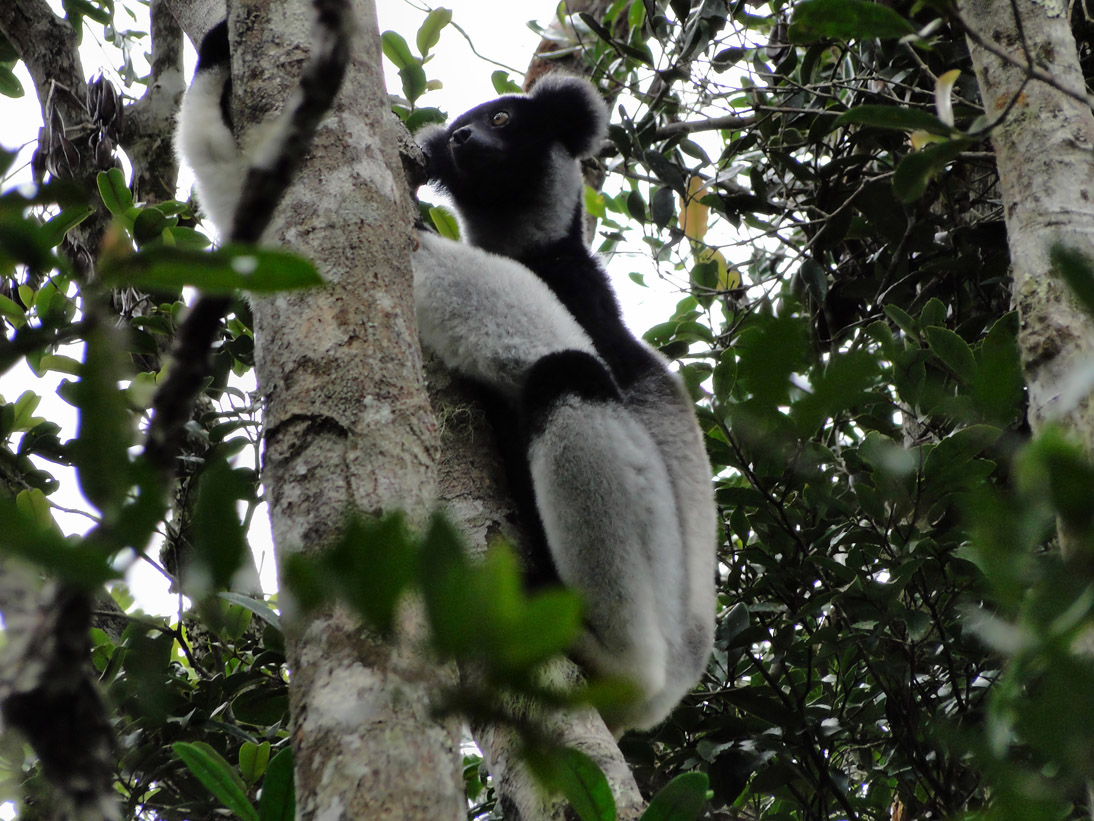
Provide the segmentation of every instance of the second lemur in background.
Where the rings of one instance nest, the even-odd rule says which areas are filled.
[[[594,152],[602,140],[607,119],[603,103],[588,82],[549,76],[529,95],[510,95],[477,107],[444,128],[420,135],[432,177],[453,195],[470,246],[425,233],[413,257],[415,307],[422,343],[449,367],[481,383],[497,397],[517,434],[515,460],[530,478],[533,501],[551,563],[561,581],[580,592],[586,602],[586,629],[573,654],[589,670],[630,679],[641,698],[618,715],[606,716],[615,730],[658,724],[697,681],[708,659],[713,638],[715,519],[709,467],[688,396],[660,357],[627,331],[605,274],[583,243],[580,158]],[[180,153],[194,171],[202,207],[222,232],[229,231],[246,169],[226,117],[230,78],[228,30],[220,23],[202,42],[196,75],[182,105],[177,138]]]

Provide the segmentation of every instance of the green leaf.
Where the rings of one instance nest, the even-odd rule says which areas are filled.
[[[1076,444],[1070,440],[1058,428],[1048,427],[1030,445],[1022,458],[1022,481],[1026,487],[1035,486],[1041,493],[1047,488],[1054,507],[1062,519],[1079,533],[1084,529],[1089,539],[1090,529],[1094,523],[1094,508],[1090,504],[1090,490],[1094,485],[1094,468]]]
[[[33,220],[14,215],[9,219],[0,221],[0,262],[5,263],[12,261],[24,263],[34,271],[46,272],[57,266],[57,260],[46,240],[46,235],[43,227]],[[22,295],[24,287],[33,294],[33,289],[23,284],[19,289]],[[31,299],[26,299],[23,304],[30,304]]]
[[[700,772],[679,774],[657,793],[641,817],[641,821],[694,821],[699,818],[706,803],[706,798],[709,782],[707,775]]]
[[[72,19],[73,17],[86,16],[103,26],[111,24],[111,15],[109,10],[96,3],[85,0],[64,0],[63,6],[71,22],[78,27],[77,21]]]
[[[279,615],[266,602],[238,593],[221,591],[217,594],[218,598],[243,608],[256,615],[277,630],[282,630]]]
[[[441,31],[452,20],[452,10],[445,8],[436,8],[429,12],[418,31],[416,37],[416,44],[419,52],[424,58],[432,48],[439,40]]]
[[[924,483],[941,492],[955,481],[959,482],[966,477],[964,466],[972,459],[995,443],[1003,433],[999,428],[989,425],[971,425],[952,434],[941,441],[931,449],[925,460],[923,470]]]
[[[564,795],[581,821],[616,821],[616,806],[605,776],[595,762],[586,754],[570,748],[556,748],[549,750],[526,750],[526,760],[531,770],[545,786]]]
[[[124,174],[121,169],[114,167],[105,172],[99,172],[96,179],[99,192],[104,203],[110,212],[117,216],[124,215],[134,204],[132,194],[126,184]]]
[[[23,96],[25,92],[21,83],[9,67],[0,65],[0,95],[12,98],[18,98]]]
[[[579,634],[582,626],[582,603],[578,594],[568,589],[547,590],[537,595],[525,606],[506,631],[507,646],[504,661],[509,669],[517,671],[529,670],[552,657],[562,654],[571,647]],[[519,581],[519,568],[514,564],[513,577]]]
[[[1021,411],[1025,382],[1022,372],[1016,337],[1017,316],[1012,313],[1001,317],[992,327],[976,350],[977,360],[976,376],[969,388],[984,421],[1005,427],[1017,419]]]
[[[18,556],[43,569],[49,574],[65,580],[83,589],[94,589],[109,581],[120,578],[122,574],[113,568],[102,551],[94,549],[82,542],[71,543],[64,538],[53,524],[48,501],[39,489],[21,490],[15,499],[0,497],[0,519],[3,523],[0,533],[0,553]]]
[[[247,798],[245,784],[228,762],[207,744],[199,743],[176,742],[172,746],[173,751],[206,788],[220,801],[223,806],[244,821],[259,821],[259,815]]]
[[[953,135],[953,129],[944,124],[935,116],[923,110],[893,105],[862,105],[850,109],[836,118],[834,125],[841,125],[851,123],[905,131],[921,130],[947,137]]]
[[[440,235],[458,242],[460,234],[457,218],[448,210],[441,207],[431,207],[429,210],[430,219]]]
[[[295,796],[292,749],[286,745],[270,762],[267,768],[259,802],[259,821],[292,821],[295,817]]]
[[[8,297],[0,293],[0,315],[7,319],[18,328],[23,326],[26,322],[26,314],[24,309],[18,304]]]
[[[73,375],[78,375],[80,371],[80,367],[81,363],[71,357],[62,355],[47,355],[42,356],[38,364],[39,372],[51,371]]]
[[[15,501],[16,507],[20,514],[26,517],[26,524],[32,527],[36,526],[43,531],[51,530],[56,531],[52,517],[49,502],[44,493],[40,489],[34,488],[33,489],[20,491],[17,495]]]
[[[936,297],[931,297],[924,305],[919,317],[919,327],[925,328],[929,326],[943,326],[945,322],[947,311],[946,305]]]
[[[456,658],[467,658],[482,646],[477,641],[482,609],[487,602],[480,601],[474,586],[473,575],[458,535],[447,521],[438,516],[434,518],[422,544],[420,560],[419,578],[436,649],[441,653]],[[492,603],[496,607],[500,603],[495,599]]]
[[[287,721],[289,705],[286,686],[279,684],[250,688],[244,691],[231,702],[232,713],[238,721],[264,728],[270,728]]]
[[[245,529],[237,510],[237,502],[252,497],[254,490],[244,471],[233,469],[223,459],[217,459],[207,466],[200,477],[193,515],[193,544],[195,564],[187,574],[192,585],[195,581],[195,572],[204,569],[209,575],[200,579],[216,590],[229,587],[233,576],[242,565],[247,548]]]
[[[805,43],[824,38],[831,38],[843,40],[902,37],[917,30],[910,22],[888,7],[868,0],[806,0],[795,6],[788,33],[791,43]]]
[[[269,740],[259,744],[248,741],[241,745],[238,756],[240,772],[245,782],[252,785],[256,783],[266,770],[269,763],[271,746]]]
[[[58,214],[49,220],[43,227],[42,232],[43,238],[50,247],[55,247],[60,244],[67,232],[81,223],[95,211],[89,206],[71,206],[64,209]]]
[[[661,153],[651,148],[644,153],[643,158],[646,164],[662,182],[683,198],[688,200],[687,185],[679,168]],[[654,194],[654,204],[659,196],[663,196],[660,190]],[[655,222],[657,217],[655,212]]]
[[[84,361],[80,369],[80,378],[73,388],[73,401],[79,411],[76,440],[72,443],[71,451],[81,489],[86,497],[112,522],[130,491],[132,471],[127,449],[134,443],[134,421],[128,409],[126,397],[118,382],[122,375],[121,351],[115,345],[115,336],[102,329],[97,329],[87,336]]]
[[[134,238],[139,246],[160,238],[164,230],[171,224],[171,220],[162,212],[156,208],[143,208],[139,213],[134,221],[132,232]]]
[[[896,195],[902,202],[913,202],[922,196],[931,180],[967,148],[972,145],[971,141],[964,139],[954,139],[946,142],[931,145],[919,151],[911,152],[901,159],[893,175],[893,187]]]
[[[402,516],[393,515],[377,520],[366,520],[358,517],[349,520],[337,542],[322,556],[322,568],[349,602],[374,628],[385,632],[391,630],[397,604],[414,577],[418,562],[414,544]]]
[[[799,434],[805,437],[810,437],[825,420],[853,407],[862,400],[865,392],[872,383],[877,371],[877,362],[875,356],[864,350],[853,350],[845,353],[834,353],[820,372],[811,374],[813,391],[804,395],[792,404],[790,415],[795,421]]]
[[[414,56],[404,38],[396,32],[387,31],[382,34],[381,39],[383,53],[399,70],[404,94],[409,101],[414,102],[426,89],[427,82],[421,59]]]
[[[521,87],[511,79],[509,72],[501,69],[491,72],[491,83],[497,94],[512,94],[521,93]]]
[[[675,213],[675,204],[672,189],[659,186],[655,191],[650,204],[651,217],[656,225],[661,228],[665,228]]]
[[[415,133],[424,126],[432,124],[444,124],[446,120],[446,115],[439,108],[424,106],[416,108],[409,114],[404,122],[407,128],[411,133]]]
[[[785,404],[791,388],[791,375],[796,372],[803,372],[806,363],[807,341],[802,321],[794,317],[766,318],[741,333],[737,344],[738,366],[738,381],[747,391],[766,404],[775,405]]]
[[[209,238],[195,229],[186,226],[170,225],[164,231],[164,242],[167,246],[198,250],[205,249],[211,245]]]
[[[211,253],[187,248],[153,248],[110,261],[103,271],[103,281],[112,286],[130,285],[140,290],[157,290],[176,291],[185,286],[194,287],[211,294],[234,294],[238,289],[260,294],[321,285],[322,281],[311,262],[288,252],[262,248],[229,245]]]
[[[972,350],[966,341],[954,332],[946,328],[937,326],[930,326],[925,329],[924,334],[930,349],[963,383],[968,384],[975,378],[976,370],[976,362]]]
[[[393,31],[385,31],[381,36],[382,52],[400,70],[410,65],[418,64],[418,60],[414,56],[404,38],[399,34]]]
[[[0,61],[9,63],[13,63],[21,59],[20,54],[15,48],[13,44],[0,32]]]
[[[25,390],[16,400],[13,404],[14,415],[11,424],[11,429],[17,431],[25,431],[40,423],[41,419],[33,416],[41,401],[41,396],[30,390]]]
[[[427,78],[423,66],[417,63],[413,63],[399,70],[404,96],[412,103],[424,94],[428,86]]]

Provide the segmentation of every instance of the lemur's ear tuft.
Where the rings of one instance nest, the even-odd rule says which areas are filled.
[[[576,159],[597,154],[607,134],[608,113],[604,101],[593,84],[586,79],[556,71],[542,77],[527,96],[547,108],[542,112],[545,122],[551,123],[557,130],[558,139]]]

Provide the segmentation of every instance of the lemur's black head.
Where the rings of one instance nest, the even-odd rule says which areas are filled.
[[[501,212],[510,219],[564,222],[568,230],[575,208],[580,208],[581,179],[577,161],[597,152],[606,135],[607,112],[603,101],[590,81],[556,72],[541,79],[528,95],[506,95],[476,107],[454,119],[447,128],[435,126],[416,135],[426,157],[429,179],[450,193],[470,229],[472,243],[490,245],[482,237],[503,228]]]

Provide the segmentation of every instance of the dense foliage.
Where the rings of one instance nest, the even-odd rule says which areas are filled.
[[[616,0],[601,18],[583,14],[568,21],[575,53],[616,106],[603,190],[588,193],[602,252],[646,250],[637,282],[660,278],[681,291],[675,309],[645,337],[679,365],[706,431],[724,527],[717,651],[702,686],[660,729],[623,738],[622,748],[650,795],[684,772],[707,775],[715,817],[772,819],[1081,818],[1094,768],[1094,667],[1075,647],[1093,626],[1092,562],[1060,559],[1051,542],[1057,518],[1092,543],[1091,470],[1057,434],[1030,441],[1010,298],[1005,230],[992,159],[960,20],[945,2]],[[286,256],[235,248],[208,255],[185,202],[135,203],[109,151],[93,150],[95,191],[58,183],[0,193],[0,365],[69,374],[59,393],[79,414],[75,432],[38,415],[36,394],[5,395],[0,406],[0,556],[86,590],[120,579],[127,551],[163,555],[170,574],[182,574],[196,607],[172,619],[135,613],[123,586],[98,603],[89,653],[118,740],[116,782],[128,817],[193,818],[225,808],[246,819],[283,817],[290,785],[285,661],[276,604],[225,591],[246,556],[247,526],[261,497],[253,451],[260,425],[255,401],[232,380],[254,368],[247,303],[238,301],[220,331],[211,377],[190,423],[178,480],[161,488],[156,466],[132,451],[182,308],[182,287],[276,289],[314,281],[308,265]],[[495,665],[498,687],[529,688],[527,668],[568,641],[578,618],[568,597],[525,600],[504,555],[479,572],[461,562],[441,524],[419,544],[391,522],[357,527],[322,563],[290,569],[298,600],[308,606],[335,588],[381,629],[403,587],[418,584],[439,626],[439,650]],[[426,57],[451,18],[440,10],[428,15],[413,48],[392,32],[383,41],[404,82],[396,111],[412,126],[444,117],[431,103]],[[0,799],[19,801],[20,818],[48,813],[50,756],[10,740],[0,752]],[[93,510],[94,526],[83,539],[61,537],[51,506],[69,465]],[[110,0],[66,5],[75,26],[102,25],[127,55],[139,33],[117,31]],[[38,163],[56,178],[75,177],[81,147],[53,138]],[[469,815],[483,818],[496,809],[488,781],[468,755]],[[0,48],[0,93],[18,94],[14,48]],[[452,694],[463,709],[487,709],[488,693]],[[684,780],[675,789],[679,813],[702,782]],[[453,575],[417,573],[424,556]],[[1070,260],[1076,282],[1091,276],[1082,260]],[[593,801],[583,817],[612,817]],[[370,560],[354,547],[379,544]],[[378,560],[392,582],[376,583]]]

